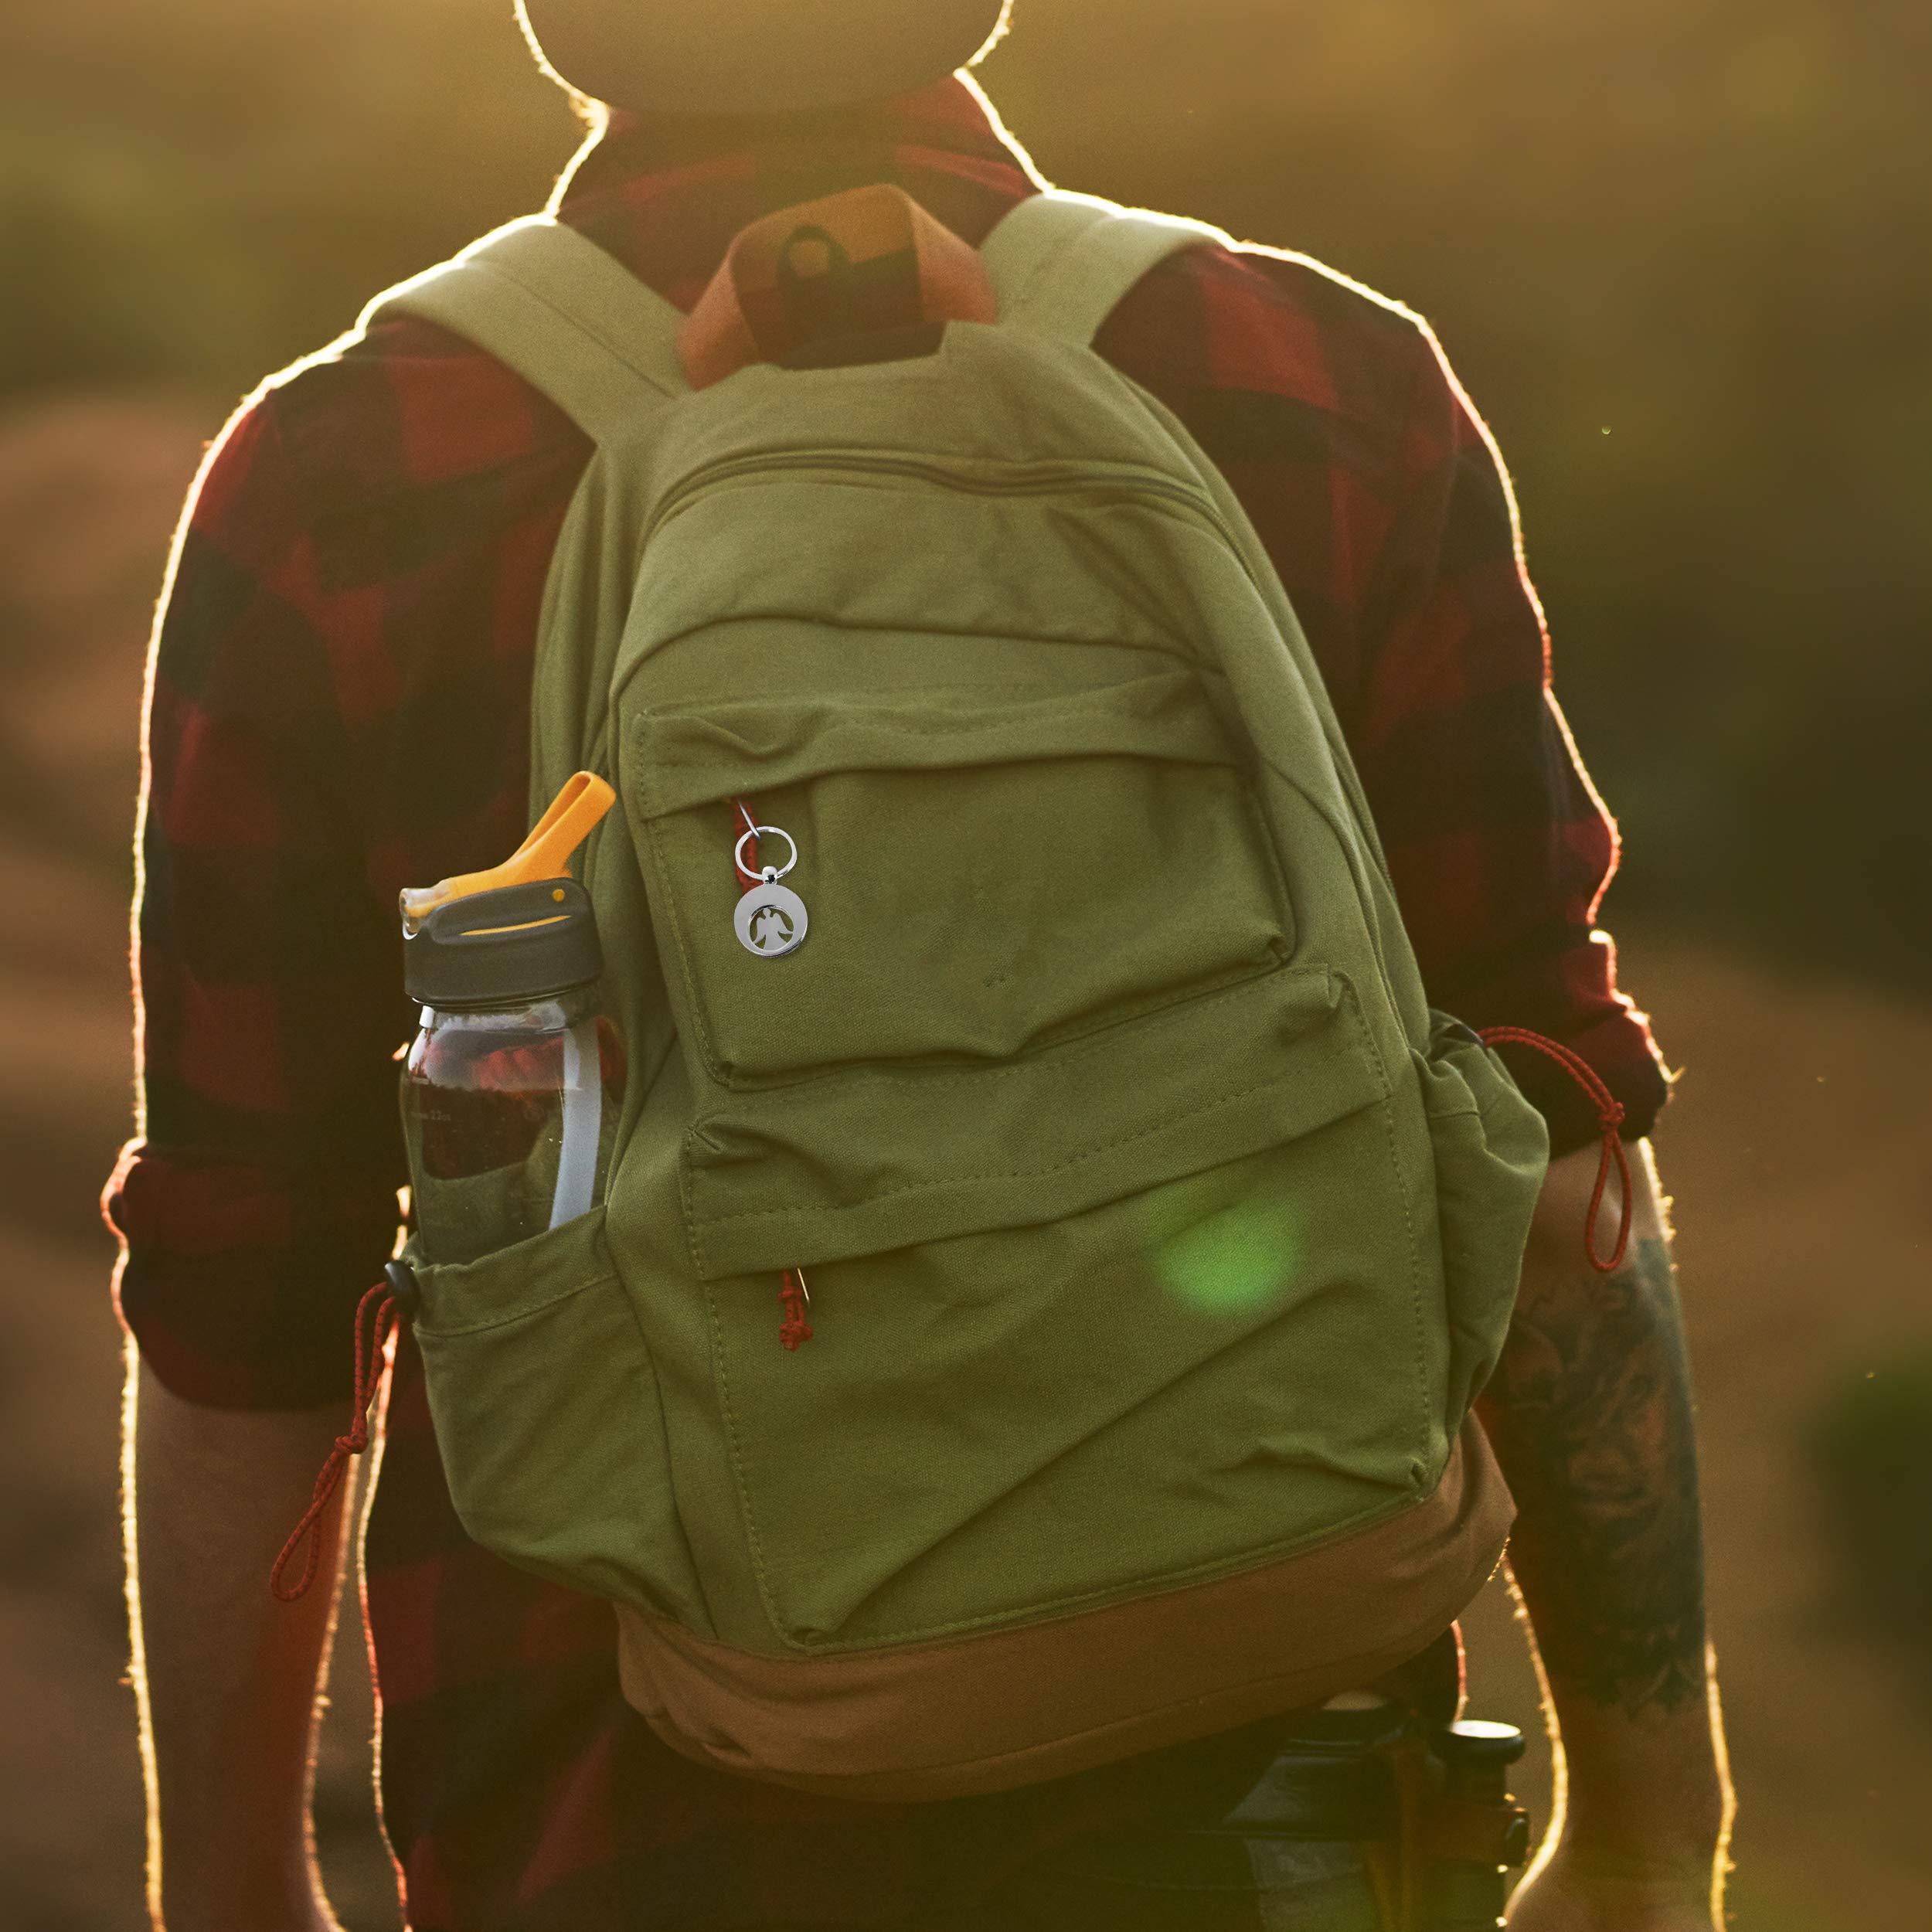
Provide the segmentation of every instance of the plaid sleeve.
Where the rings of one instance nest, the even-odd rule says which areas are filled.
[[[297,1407],[336,1400],[347,1390],[350,1311],[391,1249],[403,1172],[389,1061],[399,1017],[386,942],[366,878],[364,836],[342,751],[342,708],[315,621],[317,570],[277,423],[273,389],[243,410],[214,448],[189,500],[151,657],[135,940],[140,1096],[137,1133],[110,1180],[104,1206],[124,1245],[115,1283],[121,1315],[149,1366],[178,1394],[211,1406]]]
[[[1401,439],[1392,519],[1364,611],[1355,753],[1431,1002],[1475,1027],[1519,1025],[1565,1043],[1590,1063],[1626,1109],[1625,1136],[1647,1134],[1668,1096],[1667,1079],[1646,1019],[1617,988],[1615,950],[1596,915],[1619,859],[1616,826],[1586,773],[1550,685],[1548,640],[1542,611],[1525,568],[1515,501],[1499,451],[1427,329]],[[1550,1123],[1553,1153],[1584,1146],[1600,1133],[1593,1107],[1565,1074],[1535,1055],[1513,1055],[1512,1071]]]

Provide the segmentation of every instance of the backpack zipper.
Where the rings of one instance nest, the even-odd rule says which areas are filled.
[[[726,459],[692,472],[662,498],[645,525],[639,546],[640,557],[665,522],[710,485],[749,474],[809,472],[892,475],[912,478],[961,493],[992,497],[1094,494],[1111,489],[1168,502],[1220,539],[1250,585],[1265,603],[1267,596],[1241,539],[1209,495],[1152,470],[1134,465],[1036,464],[1026,474],[980,478],[944,465],[877,452],[830,451],[770,454]],[[1400,1010],[1364,888],[1357,882],[1379,971],[1390,1005]],[[1366,859],[1374,836],[1362,806]]]
[[[1028,474],[979,478],[941,464],[879,454],[852,451],[749,456],[726,460],[693,473],[662,500],[645,527],[645,546],[669,519],[712,485],[750,474],[810,472],[901,476],[964,494],[990,497],[1094,494],[1112,489],[1162,499],[1185,510],[1221,537],[1247,573],[1239,541],[1214,505],[1202,494],[1158,473],[1127,466],[1040,465]]]

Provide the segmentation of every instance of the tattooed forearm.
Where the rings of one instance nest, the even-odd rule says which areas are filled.
[[[1554,1689],[1628,1712],[1675,1709],[1706,1695],[1706,1640],[1702,1540],[1689,1380],[1670,1247],[1660,1233],[1634,1243],[1625,1264],[1607,1278],[1579,1268],[1525,1281],[1525,1295],[1485,1403],[1488,1426],[1520,1511],[1511,1558]]]

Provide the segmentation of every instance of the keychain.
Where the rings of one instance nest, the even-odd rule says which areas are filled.
[[[795,951],[808,936],[808,913],[799,895],[780,883],[797,865],[799,854],[795,840],[781,827],[757,825],[742,801],[737,807],[747,827],[734,848],[734,864],[743,886],[734,915],[734,928],[740,944],[756,957],[774,960]],[[754,872],[746,866],[745,850],[748,844],[755,847],[770,835],[784,838],[791,854],[783,868],[764,866]]]

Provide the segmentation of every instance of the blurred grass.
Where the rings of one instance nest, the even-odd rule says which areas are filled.
[[[72,0],[9,29],[11,59],[0,75],[0,264],[11,298],[0,314],[0,386],[12,389],[143,376],[191,384],[226,399],[350,325],[368,295],[482,227],[535,204],[573,141],[574,123],[563,97],[537,77],[509,22],[463,0],[338,0],[320,8],[292,0],[202,0],[162,11],[132,0]]]
[[[1839,1599],[1860,1624],[1900,1639],[1925,1667],[1919,1689],[1932,1693],[1932,1345],[1917,1339],[1892,1352],[1878,1366],[1853,1373],[1821,1406],[1809,1434],[1811,1461],[1825,1492],[1828,1522],[1841,1565]]]

